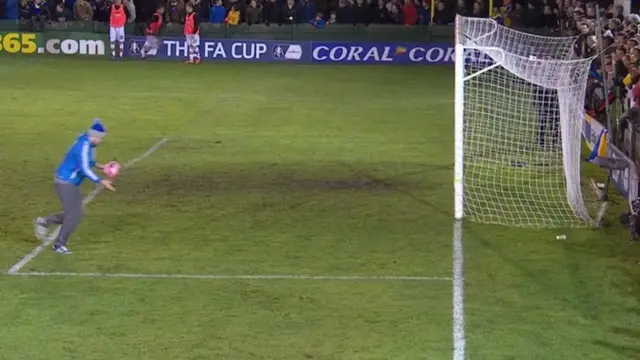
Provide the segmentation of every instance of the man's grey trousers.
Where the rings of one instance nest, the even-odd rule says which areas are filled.
[[[62,212],[54,214],[46,218],[46,224],[49,226],[53,224],[62,225],[58,236],[56,239],[54,246],[65,246],[69,238],[76,229],[81,220],[83,211],[83,200],[80,187],[72,184],[56,181],[54,186],[63,208]]]

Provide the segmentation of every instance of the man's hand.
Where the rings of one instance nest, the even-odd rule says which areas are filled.
[[[111,191],[116,191],[115,187],[111,181],[109,180],[103,179],[102,181],[101,179],[101,184],[106,188]]]

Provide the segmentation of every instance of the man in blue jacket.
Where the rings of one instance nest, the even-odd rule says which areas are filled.
[[[103,166],[95,162],[95,147],[100,144],[106,134],[105,128],[99,119],[95,119],[94,123],[89,130],[78,137],[66,154],[56,170],[54,182],[55,190],[62,204],[63,212],[57,213],[45,218],[37,218],[35,226],[36,237],[44,241],[48,233],[48,227],[54,224],[62,225],[53,247],[53,251],[60,254],[71,254],[66,245],[68,240],[77,227],[82,217],[83,207],[83,201],[80,186],[85,178],[97,184],[101,184],[110,191],[116,191],[110,180],[103,179],[94,172],[91,168],[103,169]]]

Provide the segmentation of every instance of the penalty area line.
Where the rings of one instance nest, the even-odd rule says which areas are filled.
[[[26,255],[17,263],[10,268],[7,273],[11,275],[18,273],[21,269],[37,256],[57,238],[61,226],[57,226],[45,239],[42,244],[38,245],[34,250]],[[156,143],[144,153],[129,161],[123,165],[123,170],[130,168],[140,161],[148,157],[152,154],[168,141],[170,138],[164,138]],[[83,200],[83,207],[87,205],[94,200],[97,195],[105,188],[100,184],[93,189]]]
[[[405,276],[344,276],[322,275],[299,275],[291,274],[269,275],[235,275],[213,274],[147,274],[125,273],[89,273],[67,272],[16,272],[14,273],[6,273],[5,275],[29,277],[75,277],[98,278],[117,278],[140,279],[190,279],[213,280],[302,280],[325,281],[352,281],[409,282],[450,282],[453,278],[445,277]]]

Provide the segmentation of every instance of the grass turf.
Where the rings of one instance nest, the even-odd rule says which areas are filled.
[[[0,262],[9,268],[36,245],[31,233],[32,218],[59,209],[51,187],[54,166],[76,135],[98,115],[106,122],[110,133],[97,158],[128,160],[139,156],[162,137],[171,138],[159,151],[121,174],[116,194],[101,193],[87,209],[86,217],[69,246],[77,253],[64,259],[46,251],[28,264],[22,271],[247,275],[280,274],[354,276],[451,276],[452,196],[452,69],[444,67],[311,66],[216,64],[193,67],[172,63],[110,62],[69,59],[0,58],[2,127],[0,182],[4,192],[0,215]],[[37,278],[1,276],[0,304],[0,359],[451,359],[451,284],[447,281],[415,282],[361,281]],[[466,223],[464,227],[467,349],[469,359],[628,359],[638,355],[640,312],[638,308],[638,249],[627,244],[626,233],[611,220],[606,231],[566,230],[568,241],[555,241],[556,231],[532,231]]]

